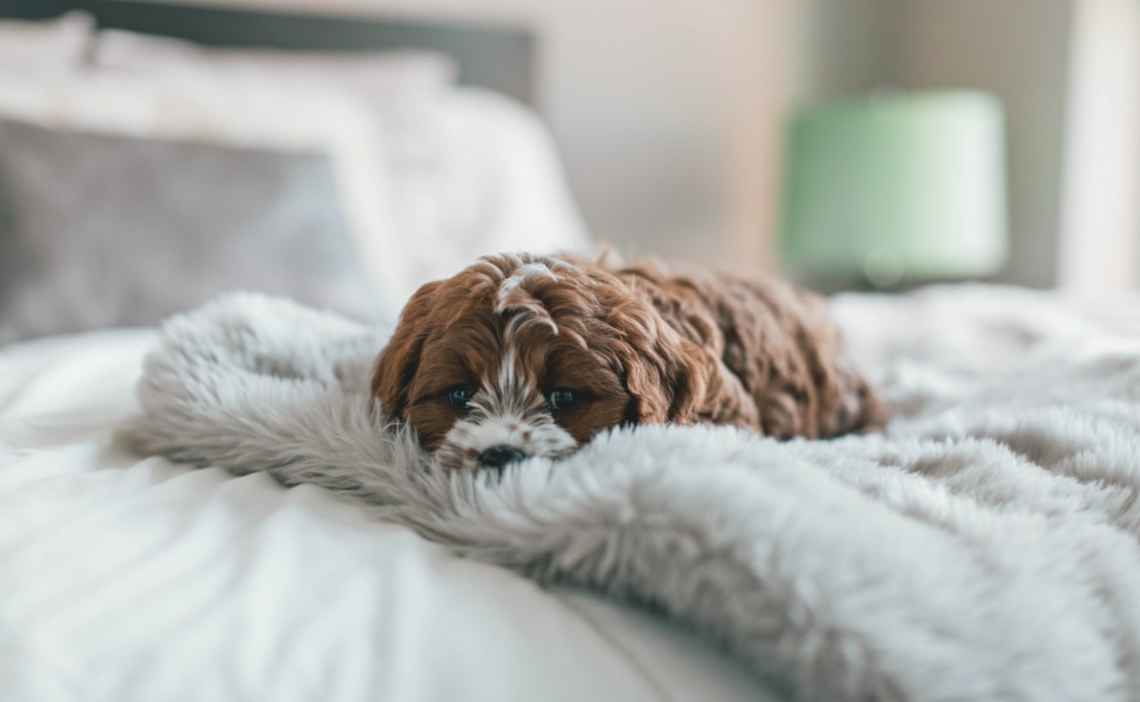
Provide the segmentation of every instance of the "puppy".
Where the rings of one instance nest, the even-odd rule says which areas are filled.
[[[648,265],[614,270],[598,262],[521,254],[488,256],[451,278],[423,285],[405,306],[392,339],[380,355],[372,379],[372,393],[390,417],[413,428],[423,446],[442,466],[453,469],[499,468],[532,456],[563,458],[604,430],[622,425],[716,423],[747,427],[774,438],[822,438],[880,427],[885,418],[883,407],[866,380],[844,362],[839,333],[819,296],[777,280],[751,280],[723,275],[674,276]]]

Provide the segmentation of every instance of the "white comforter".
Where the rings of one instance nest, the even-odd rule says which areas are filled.
[[[157,458],[142,460],[111,445],[109,429],[136,408],[133,385],[154,334],[128,330],[49,340],[0,351],[0,698],[7,702],[53,700],[303,700],[756,699],[764,693],[745,669],[689,634],[651,615],[572,591],[544,591],[513,573],[453,557],[402,528],[369,522],[355,509],[312,487],[284,490],[262,475],[233,478],[217,470],[190,470]]]
[[[401,528],[366,521],[360,511],[308,486],[285,491],[260,474],[235,479],[216,470],[191,471],[158,459],[140,460],[109,443],[109,428],[136,408],[133,391],[141,357],[154,340],[149,332],[122,332],[50,341],[0,352],[0,443],[0,524],[0,700],[332,699],[757,699],[764,691],[742,668],[687,634],[651,615],[570,591],[544,591],[508,572],[451,557]],[[871,298],[843,299],[834,306],[859,357],[885,375],[880,378],[901,418],[962,397],[984,409],[986,377],[1004,374],[1033,354],[1087,346],[1073,341],[1101,334],[1098,328],[1137,329],[1134,306],[1074,309],[1030,293],[982,288],[935,292],[903,302]]]

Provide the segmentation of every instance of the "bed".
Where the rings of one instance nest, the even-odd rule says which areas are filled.
[[[897,416],[885,436],[787,445],[723,434],[624,436],[590,446],[557,473],[519,472],[517,507],[494,508],[496,488],[487,487],[450,533],[436,522],[434,544],[397,520],[374,519],[368,507],[307,483],[287,489],[263,471],[237,477],[221,467],[198,469],[130,448],[116,434],[141,411],[137,389],[145,355],[159,348],[155,330],[113,330],[24,342],[0,352],[0,570],[6,593],[0,605],[0,675],[6,699],[702,699],[863,699],[902,694],[911,699],[1026,696],[1061,688],[1066,699],[1130,699],[1137,670],[1122,653],[1140,633],[1130,615],[1140,564],[1134,548],[1139,361],[1134,299],[1090,307],[1046,293],[984,287],[931,289],[900,298],[844,296],[833,307],[859,356],[874,372]],[[613,538],[662,547],[662,553],[633,549],[631,564],[590,565],[589,545],[570,542],[547,554],[540,535],[575,513],[552,498],[560,488],[600,510],[629,488],[645,503],[663,475],[688,483],[678,505],[721,542],[761,528],[774,542],[752,566],[761,577],[757,600],[714,573],[723,545],[708,553],[658,539],[663,511],[650,518],[646,530],[613,522]],[[554,521],[528,536],[549,576],[532,579],[493,565],[505,548],[483,521],[521,523],[538,513]],[[643,557],[651,564],[648,580],[624,582]],[[658,451],[639,469],[637,453],[647,446]],[[1047,611],[1059,608],[1067,625],[1055,627]],[[757,621],[775,628],[774,639],[758,635]],[[452,555],[461,544],[473,558]]]

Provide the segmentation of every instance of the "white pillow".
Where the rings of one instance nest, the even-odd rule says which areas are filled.
[[[400,297],[408,297],[421,282],[454,273],[479,255],[516,250],[590,252],[591,243],[569,191],[553,140],[539,117],[531,109],[511,99],[485,90],[454,87],[455,69],[448,58],[428,52],[383,52],[352,54],[209,48],[183,41],[112,30],[99,32],[92,61],[100,69],[158,76],[190,85],[287,86],[360,98],[370,109],[378,131],[383,133],[385,167],[390,176],[390,214],[402,243]]]
[[[101,69],[156,75],[190,84],[287,85],[353,95],[366,101],[384,138],[386,166],[391,178],[391,212],[405,245],[403,255],[410,278],[404,293],[409,296],[419,282],[453,273],[479,255],[507,250],[556,251],[589,249],[589,239],[570,195],[551,137],[534,111],[508,98],[484,90],[453,87],[454,68],[448,59],[431,53],[410,52],[346,54],[207,48],[186,42],[107,29],[98,34],[93,61]]]
[[[414,51],[344,53],[274,50],[250,48],[226,49],[207,47],[185,41],[116,30],[99,31],[91,61],[97,72],[166,81],[198,91],[219,90],[229,93],[269,89],[298,91],[310,99],[338,101],[347,97],[367,108],[374,132],[381,134],[383,167],[390,177],[391,196],[387,201],[387,212],[405,246],[398,256],[386,252],[392,266],[400,267],[400,276],[387,276],[399,296],[407,298],[423,280],[424,265],[414,265],[423,255],[435,259],[440,253],[424,243],[439,241],[440,209],[447,204],[438,187],[447,163],[440,102],[452,90],[456,71],[449,57],[430,52]]]
[[[224,81],[232,85],[291,87],[322,91],[346,91],[367,102],[385,122],[387,128],[414,133],[422,131],[425,109],[453,86],[456,74],[455,65],[444,55],[427,51],[341,52],[285,51],[266,49],[226,49],[206,47],[187,41],[117,30],[101,30],[96,36],[91,61],[96,68],[153,76],[189,83]],[[398,145],[417,145],[420,140],[399,138],[392,141]]]
[[[53,20],[39,21],[0,20],[0,67],[40,70],[45,69],[76,69],[82,65],[91,46],[94,36],[94,20],[85,12],[73,11]]]
[[[28,78],[0,71],[0,115],[47,127],[80,129],[115,135],[185,140],[231,146],[245,146],[328,155],[332,165],[351,233],[363,262],[380,293],[375,305],[378,317],[391,318],[399,311],[413,282],[399,252],[403,244],[393,220],[390,192],[390,178],[383,157],[382,137],[367,109],[349,96],[313,95],[295,89],[283,91],[266,86],[236,90],[226,84],[178,83],[107,74],[39,76]]]
[[[513,99],[479,88],[459,88],[440,101],[441,155],[437,168],[420,178],[432,180],[419,189],[435,201],[422,203],[421,214],[434,219],[431,227],[426,227],[436,238],[423,243],[439,253],[433,257],[414,262],[421,278],[436,278],[452,274],[480,255],[512,251],[593,253],[593,245],[571,195],[552,137],[536,113]],[[404,198],[412,198],[416,191],[397,178],[393,183],[394,191]]]
[[[160,72],[193,74],[204,70],[223,70],[232,75],[243,75],[260,78],[268,71],[275,75],[303,81],[327,82],[333,76],[338,83],[348,82],[349,87],[382,98],[387,96],[387,91],[434,92],[453,84],[456,75],[455,66],[445,55],[425,50],[402,50],[349,53],[345,52],[300,51],[254,48],[212,48],[184,40],[111,29],[98,31],[92,55],[92,62],[99,67],[150,73]]]

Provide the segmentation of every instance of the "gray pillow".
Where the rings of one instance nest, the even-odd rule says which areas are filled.
[[[154,140],[47,128],[0,117],[0,343],[33,336],[82,331],[108,326],[147,325],[203,302],[220,292],[236,288],[289,296],[307,304],[328,308],[359,318],[369,318],[378,298],[354,249],[330,159],[322,155],[179,141]]]

